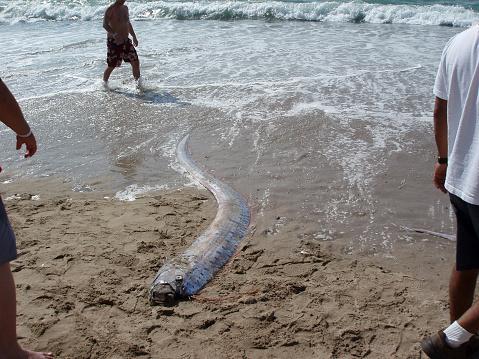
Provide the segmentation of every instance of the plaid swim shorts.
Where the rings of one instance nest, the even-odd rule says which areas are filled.
[[[109,37],[107,40],[107,61],[108,67],[120,67],[123,61],[127,62],[138,61],[139,59],[136,51],[132,43],[131,39],[127,39],[121,44],[117,44],[113,38]]]

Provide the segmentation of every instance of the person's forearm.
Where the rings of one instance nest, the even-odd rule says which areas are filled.
[[[448,149],[447,126],[447,101],[436,97],[435,103],[434,114],[434,125],[435,139],[437,147],[438,152],[438,156],[444,158],[448,157]]]
[[[25,120],[22,112],[17,102],[5,84],[0,79],[0,121],[2,122],[14,131],[16,134],[24,136],[30,133],[30,128],[28,124]]]
[[[129,32],[132,36],[135,40],[136,39],[136,35],[131,24],[131,23],[130,21],[128,25],[129,27]]]
[[[105,24],[104,22],[103,27],[108,33],[114,33],[114,30],[106,23]]]
[[[108,11],[107,12],[104,17],[103,22],[103,28],[109,33],[114,33],[114,30],[110,27],[109,22]]]

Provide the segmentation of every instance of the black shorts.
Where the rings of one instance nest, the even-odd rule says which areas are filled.
[[[457,220],[457,233],[456,262],[456,270],[460,271],[465,270],[479,269],[479,205],[473,205],[466,202],[460,198],[450,193],[450,198]]]
[[[0,266],[13,260],[17,258],[16,243],[15,236],[7,216],[7,213],[0,197]]]

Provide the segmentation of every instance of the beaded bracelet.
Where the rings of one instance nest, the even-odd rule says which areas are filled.
[[[29,132],[27,134],[23,135],[17,134],[17,136],[22,138],[26,138],[32,135],[32,131],[30,129]]]

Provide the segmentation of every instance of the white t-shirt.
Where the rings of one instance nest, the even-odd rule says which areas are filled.
[[[479,26],[475,25],[452,38],[447,44],[443,52],[434,87],[435,96],[448,101],[447,111],[448,131],[448,164],[445,187],[451,193],[471,204],[479,205],[479,79]]]

